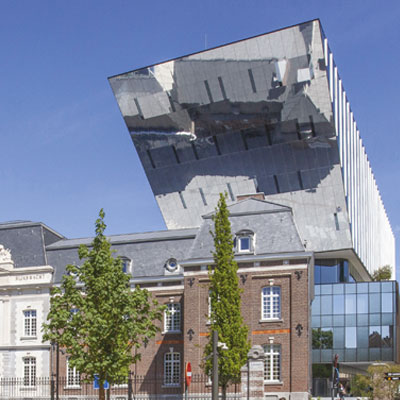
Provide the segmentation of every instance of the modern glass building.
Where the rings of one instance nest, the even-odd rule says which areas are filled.
[[[393,281],[385,281],[381,282],[359,282],[330,284],[326,283],[315,286],[315,296],[312,306],[312,363],[331,363],[334,355],[338,354],[341,363],[368,363],[372,361],[396,361],[398,352],[396,340],[397,334],[397,295],[398,291],[397,282]]]

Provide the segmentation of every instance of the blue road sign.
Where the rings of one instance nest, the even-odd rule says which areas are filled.
[[[100,388],[99,379],[98,375],[95,375],[94,378],[95,378],[93,384],[94,389],[98,389]],[[103,385],[104,390],[105,389],[109,389],[109,384],[106,380]]]

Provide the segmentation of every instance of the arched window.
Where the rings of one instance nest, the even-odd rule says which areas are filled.
[[[235,234],[235,241],[234,246],[235,244],[236,253],[240,254],[245,253],[254,253],[254,234],[255,233],[250,230],[241,230]]]
[[[262,320],[279,319],[281,318],[281,290],[279,286],[271,286],[262,288],[261,299],[261,305],[262,313],[261,318]]]
[[[127,274],[131,273],[131,270],[132,260],[126,257],[120,257],[122,264],[122,268],[123,272]]]

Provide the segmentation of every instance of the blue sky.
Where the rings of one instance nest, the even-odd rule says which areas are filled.
[[[68,237],[92,236],[94,221],[101,207],[105,208],[109,234],[157,230],[165,228],[163,221],[107,81],[106,77],[175,57],[316,18],[320,18],[341,75],[395,234],[400,236],[399,183],[399,129],[400,1],[359,0],[327,2],[321,1],[222,0],[122,1],[0,0],[0,221],[21,220],[41,221]]]

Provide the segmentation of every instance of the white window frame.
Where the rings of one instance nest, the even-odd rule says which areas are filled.
[[[244,230],[237,232],[235,236],[235,250],[237,254],[253,254],[255,246],[254,247],[255,237],[254,232],[253,232],[249,230]],[[249,245],[248,248],[242,248],[242,241],[243,239],[247,239],[249,241]]]
[[[131,272],[132,260],[127,257],[120,257],[120,258],[122,265],[122,269],[125,274],[130,274]]]
[[[23,360],[23,383],[25,387],[35,387],[36,385],[36,358],[34,357],[24,357]]]
[[[36,338],[37,334],[37,313],[36,309],[25,309],[27,310],[23,310],[24,319],[23,320],[24,325],[23,330],[24,328],[24,333],[23,337]]]
[[[179,332],[181,332],[181,304],[179,303],[169,303],[165,306],[167,307],[165,311],[164,312],[164,333]]]
[[[263,346],[265,355],[264,368],[264,383],[276,383],[281,382],[281,345],[273,344],[268,344]]]
[[[281,286],[267,286],[262,288],[261,293],[261,320],[281,320]]]
[[[67,383],[66,387],[69,388],[80,388],[80,372],[75,368],[77,367],[71,367],[69,364],[69,356],[66,361],[67,377]]]
[[[164,354],[164,386],[176,386],[174,387],[180,386],[181,374],[181,360],[180,353],[172,351]]]

